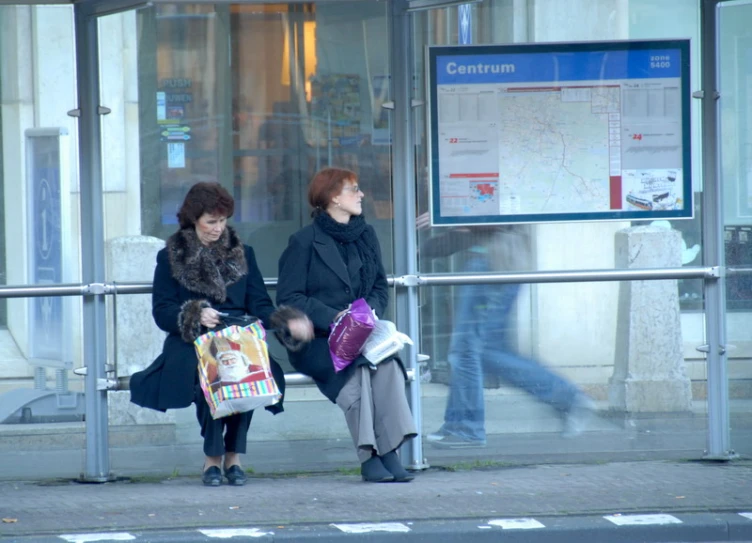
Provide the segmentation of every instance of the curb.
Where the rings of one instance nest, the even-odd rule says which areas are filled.
[[[660,543],[672,541],[693,542],[752,541],[752,520],[737,513],[687,513],[672,515],[651,515],[660,519],[652,523],[640,522],[647,515],[620,515],[616,519],[633,520],[637,523],[617,525],[604,516],[560,517],[537,517],[533,519],[465,520],[367,523],[345,524],[323,524],[195,530],[160,530],[28,536],[2,538],[7,543],[59,543],[63,540],[72,543],[99,541],[132,541],[136,543],[207,543],[220,539],[235,542],[249,541],[258,542],[361,541],[371,543],[463,543],[496,543],[501,540],[512,543],[547,543],[567,541],[607,541],[611,543],[631,543],[635,542]]]

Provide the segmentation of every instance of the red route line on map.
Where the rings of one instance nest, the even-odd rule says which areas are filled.
[[[449,178],[497,178],[499,177],[499,173],[453,173],[449,174]]]

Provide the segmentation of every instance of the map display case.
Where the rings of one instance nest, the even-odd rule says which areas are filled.
[[[444,225],[603,220],[643,220],[691,218],[693,214],[690,149],[689,40],[662,40],[475,46],[427,47],[430,149],[431,220],[434,226]]]

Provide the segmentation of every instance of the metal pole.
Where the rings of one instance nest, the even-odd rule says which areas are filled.
[[[94,283],[103,281],[105,276],[104,261],[104,231],[100,141],[101,137],[99,112],[98,21],[81,3],[74,6],[75,22],[79,128],[80,184],[82,279],[84,283]],[[106,350],[106,326],[105,295],[100,294],[83,297],[83,360],[87,370],[85,382],[86,444],[85,470],[81,475],[81,480],[88,482],[105,482],[110,479],[108,425],[107,391],[98,389],[99,380],[105,378]]]
[[[394,275],[414,275],[417,269],[416,212],[414,143],[412,103],[413,50],[411,36],[412,16],[407,12],[404,0],[395,0],[388,3],[389,9],[391,88],[394,107],[392,116],[393,126],[392,168],[394,199],[394,239],[401,241],[394,244]],[[402,327],[411,338],[419,338],[418,298],[416,284],[396,291],[396,312]],[[419,436],[404,446],[403,463],[414,469],[422,469],[428,466],[423,457],[422,442]],[[409,383],[409,400],[417,430],[420,436],[422,420],[421,386],[420,379],[416,378]],[[410,348],[406,351],[408,366],[419,376],[417,348]]]
[[[702,85],[703,161],[702,230],[704,234],[703,255],[703,265],[719,266],[721,270],[725,270],[723,237],[722,186],[718,154],[720,149],[718,104],[719,100],[718,77],[718,55],[717,0],[703,0],[701,17],[701,47]],[[707,344],[708,445],[706,455],[707,459],[728,459],[734,455],[730,448],[729,430],[727,360],[725,347],[726,335],[725,324],[726,312],[725,289],[725,273],[720,273],[718,280],[704,280],[705,314],[705,324]]]

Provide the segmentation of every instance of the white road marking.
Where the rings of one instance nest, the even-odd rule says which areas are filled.
[[[666,514],[646,514],[638,515],[610,515],[602,517],[619,526],[626,525],[654,525],[677,524],[682,522],[674,516]]]
[[[489,521],[488,524],[492,526],[498,526],[504,529],[533,529],[544,528],[545,526],[537,520],[530,518],[517,518],[513,519],[494,519]]]
[[[740,512],[739,515],[749,519],[752,520],[752,513],[748,512]]]
[[[263,537],[274,533],[270,532],[263,532],[256,528],[229,528],[227,529],[199,529],[198,531],[208,537],[224,539],[235,537]]]
[[[360,534],[374,532],[410,532],[410,528],[402,523],[373,523],[351,524],[336,524],[332,523],[331,526],[338,528],[342,532],[354,534]]]
[[[71,543],[85,543],[101,541],[125,541],[134,540],[137,538],[131,534],[122,532],[113,532],[111,533],[100,533],[78,534],[61,534],[59,537]]]

